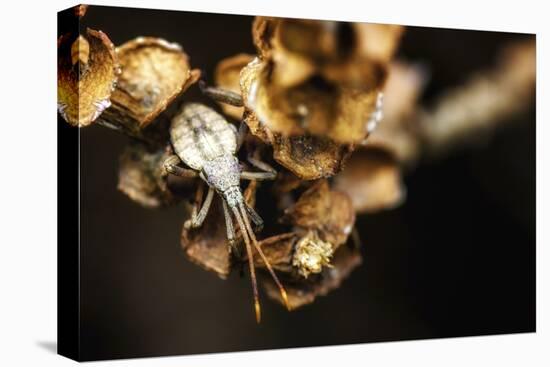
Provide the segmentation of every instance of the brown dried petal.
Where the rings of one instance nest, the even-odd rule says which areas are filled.
[[[404,27],[400,25],[381,24],[369,23],[354,23],[356,41],[358,54],[372,61],[382,64],[390,62],[399,44],[399,42],[404,31]]]
[[[241,53],[231,57],[224,59],[217,64],[214,74],[215,83],[220,87],[240,94],[241,93],[240,84],[240,72],[247,64],[253,60],[255,56],[253,55]],[[219,103],[224,113],[238,120],[242,119],[244,108],[229,105],[224,103]]]
[[[392,208],[399,204],[404,200],[406,191],[402,182],[401,173],[401,167],[391,155],[381,150],[371,149],[359,149],[348,162],[344,171],[336,177],[334,182],[335,188],[347,194],[352,201],[354,210],[358,213],[370,212],[374,212],[379,210]]]
[[[342,246],[335,252],[332,263],[333,267],[324,269],[320,275],[311,276],[307,279],[302,278],[298,281],[290,279],[283,279],[283,285],[286,290],[290,307],[293,309],[312,303],[317,296],[325,296],[331,291],[338,288],[344,279],[345,280],[354,269],[361,264],[362,258],[359,251],[351,249],[346,246]],[[270,298],[284,304],[278,289],[270,278],[266,277],[262,277],[262,284]]]
[[[163,165],[164,161],[170,154],[164,149],[151,152],[142,144],[132,144],[127,146],[120,158],[120,163],[118,185],[118,189],[127,195],[133,200],[146,207],[151,208],[156,208],[174,203],[175,199],[168,187],[168,179]]]
[[[81,4],[74,7],[74,13],[76,17],[82,18],[86,13],[88,9],[89,5]]]
[[[200,70],[191,70],[188,57],[179,45],[159,38],[139,37],[118,47],[117,51],[122,71],[119,80],[111,98],[113,105],[102,117],[108,121],[113,121],[133,129],[141,129],[149,124],[179,95],[200,78]]]
[[[294,246],[298,238],[296,233],[290,232],[292,233],[285,233],[267,238],[259,242],[259,244],[272,267],[277,270],[284,272],[292,272],[292,255]],[[265,268],[265,264],[259,254],[255,251],[254,256],[254,262],[256,266]]]
[[[285,220],[289,221],[294,225],[305,229],[317,231],[321,239],[331,243],[335,249],[346,242],[355,222],[355,213],[350,199],[345,193],[337,191],[331,190],[326,180],[320,180],[302,194],[293,207],[288,208],[285,212]]]
[[[70,125],[82,127],[90,125],[110,104],[110,98],[113,86],[116,81],[117,60],[113,44],[103,32],[87,29],[85,38],[68,34],[61,36],[58,40],[58,111]]]
[[[414,114],[417,109],[418,100],[426,81],[426,74],[420,67],[400,62],[393,62],[390,66],[388,78],[385,85],[384,90],[383,118],[376,130],[369,137],[365,144],[366,147],[380,148],[389,152],[400,162],[415,160],[420,148],[414,125]]]
[[[284,166],[295,174],[300,178],[306,180],[311,180],[333,176],[342,169],[345,161],[349,156],[353,150],[353,146],[349,145],[339,145],[327,138],[306,135],[286,138],[280,135],[276,135],[273,142],[274,158],[277,162]]]
[[[218,274],[221,278],[225,278],[229,275],[231,267],[231,256],[227,238],[223,210],[221,200],[214,199],[208,215],[208,216],[200,228],[192,229],[188,229],[183,226],[181,238],[181,245],[189,259],[202,267],[208,271],[212,271]]]

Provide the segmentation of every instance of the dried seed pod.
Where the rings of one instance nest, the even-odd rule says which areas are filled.
[[[64,119],[71,125],[81,127],[87,126],[93,123],[111,103],[110,99],[113,87],[117,79],[116,71],[118,66],[114,46],[107,36],[103,32],[87,29],[85,37],[68,34],[61,36],[58,40],[58,110]]]
[[[391,154],[384,150],[362,148],[356,151],[352,158],[348,162],[345,170],[334,179],[334,187],[339,190],[346,193],[352,201],[354,210],[358,213],[375,212],[384,209],[390,209],[400,204],[404,201],[406,194],[406,190],[401,178],[401,166]]]
[[[133,200],[145,207],[152,208],[156,208],[172,204],[177,201],[168,185],[168,178],[163,165],[164,161],[171,153],[165,149],[151,151],[144,145],[140,143],[132,143],[126,147],[120,158],[120,162],[118,184],[118,189],[124,193]]]
[[[272,60],[274,64],[271,79],[274,85],[285,88],[299,85],[316,74],[320,74],[324,78],[331,82],[342,83],[364,89],[375,87],[377,76],[383,76],[386,65],[393,57],[403,31],[403,26],[380,24],[340,22],[315,20],[256,17],[252,30],[254,43],[262,60]]]
[[[344,193],[330,189],[327,180],[320,180],[302,194],[296,203],[291,207],[286,210],[283,220],[303,229],[316,231],[321,240],[331,243],[335,249],[346,242],[348,237],[351,232],[355,222],[355,213],[350,198]]]
[[[281,133],[271,131],[261,120],[261,116],[249,110],[245,110],[244,119],[253,134],[266,143],[273,146],[273,157],[279,163],[302,179],[310,180],[332,176],[340,171],[346,159],[353,150],[353,145],[345,144],[338,144],[326,137],[307,134],[303,135],[287,136]],[[264,65],[256,58],[241,73],[241,86],[246,107],[255,104],[254,100],[267,102],[267,99],[259,99],[248,92],[257,88],[258,83],[256,76]]]
[[[182,226],[181,245],[189,259],[206,270],[215,272],[220,278],[225,278],[229,275],[232,265],[230,249],[227,240],[227,236],[225,226],[219,224],[224,223],[223,211],[221,201],[215,199],[212,204],[208,217],[200,227],[193,229],[187,229],[186,226]]]
[[[139,37],[116,48],[122,71],[111,98],[112,106],[101,118],[114,125],[122,125],[125,129],[135,133],[147,126],[161,113],[165,110],[171,102],[199,79],[200,71],[191,69],[188,57],[179,45],[159,38]]]
[[[289,305],[293,309],[312,303],[317,297],[326,295],[331,291],[338,288],[354,269],[361,264],[362,258],[358,250],[352,249],[347,246],[341,246],[335,253],[331,262],[332,266],[324,268],[321,273],[312,275],[307,279],[302,278],[298,279],[284,279],[283,283],[287,293]],[[262,277],[262,283],[269,297],[284,305],[277,288],[266,277]]]
[[[351,202],[347,195],[330,189],[326,180],[321,180],[316,182],[303,192],[297,201],[290,206],[285,212],[282,221],[292,226],[292,232],[285,233],[262,240],[260,244],[271,264],[275,266],[278,270],[287,274],[289,278],[295,281],[306,278],[313,273],[318,273],[326,267],[330,267],[330,260],[334,251],[346,242],[354,224],[355,216]],[[255,256],[255,262],[258,267],[264,267],[264,263],[259,256]]]

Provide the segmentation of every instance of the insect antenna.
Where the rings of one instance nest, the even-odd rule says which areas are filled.
[[[245,246],[246,248],[249,265],[251,279],[253,291],[255,310],[257,324],[261,322],[261,310],[259,301],[258,290],[252,251],[250,243],[250,239],[247,232],[248,232],[245,227],[244,222],[237,208],[232,206],[233,213],[236,218],[241,229],[242,236],[245,242]]]
[[[257,250],[266,266],[276,284],[279,289],[282,298],[287,309],[291,310],[288,300],[287,293],[274,271],[271,265],[258,243],[249,221],[243,202],[239,203],[239,208],[248,232],[255,248]]]

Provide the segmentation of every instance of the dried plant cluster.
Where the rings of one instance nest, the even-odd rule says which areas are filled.
[[[251,35],[257,50],[257,55],[239,54],[219,61],[214,74],[215,85],[242,96],[243,107],[219,105],[226,115],[247,125],[249,132],[240,151],[241,156],[251,155],[273,164],[278,173],[275,182],[248,184],[244,194],[247,204],[259,211],[266,221],[260,245],[287,290],[289,305],[295,309],[336,288],[362,260],[354,225],[357,214],[370,213],[395,207],[406,199],[401,173],[425,151],[441,150],[463,136],[494,127],[506,115],[521,111],[531,104],[535,83],[534,44],[517,45],[506,50],[500,65],[479,75],[446,95],[430,110],[419,106],[418,100],[426,81],[426,72],[418,67],[393,58],[404,30],[401,26],[257,17],[253,22]],[[84,35],[64,34],[58,39],[58,110],[70,125],[84,127],[95,123],[118,130],[132,138],[120,159],[118,189],[144,207],[151,208],[180,205],[188,211],[182,215],[181,245],[190,260],[224,278],[246,261],[245,252],[239,250],[239,231],[235,251],[228,245],[221,201],[216,198],[204,225],[195,229],[182,225],[189,215],[189,203],[203,201],[205,186],[199,178],[174,177],[167,173],[162,162],[173,153],[168,131],[174,112],[169,106],[186,102],[184,92],[201,78],[201,73],[190,66],[190,58],[179,45],[155,37],[140,37],[115,47],[105,33],[88,29]],[[269,297],[282,302],[278,288],[262,275],[260,279]],[[258,268],[266,268],[262,257],[252,259]],[[74,16],[83,16],[85,9],[76,8]]]

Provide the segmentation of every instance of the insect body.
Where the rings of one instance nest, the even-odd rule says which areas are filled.
[[[264,172],[253,172],[241,171],[238,159],[235,155],[242,141],[242,135],[238,133],[236,128],[215,111],[207,106],[196,103],[189,103],[184,105],[180,112],[173,118],[170,130],[170,138],[176,155],[169,157],[165,162],[165,167],[168,172],[176,175],[190,177],[198,176],[208,184],[209,188],[206,198],[199,212],[197,205],[193,209],[191,218],[184,226],[195,228],[201,226],[208,212],[215,192],[223,198],[223,206],[229,244],[235,246],[235,232],[231,213],[236,218],[246,247],[253,286],[256,316],[258,323],[260,320],[260,309],[252,251],[252,245],[259,253],[280,290],[281,295],[288,307],[286,293],[268,261],[257,242],[248,217],[258,226],[262,226],[262,220],[252,207],[247,205],[241,192],[240,183],[240,178],[255,180],[273,179],[276,175],[275,171],[265,163],[249,158],[250,163]],[[185,163],[190,169],[179,167],[180,162]]]

